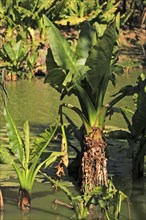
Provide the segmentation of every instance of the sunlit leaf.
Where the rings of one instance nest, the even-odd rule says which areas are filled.
[[[20,162],[24,165],[25,160],[24,149],[24,145],[21,137],[19,133],[11,116],[8,110],[5,107],[4,111],[4,115],[7,122],[6,125],[8,135],[10,144],[10,149],[14,155],[18,158]]]
[[[86,65],[90,67],[90,69],[88,72],[86,77],[92,89],[92,92],[95,93],[98,91],[99,87],[99,85],[102,86],[101,83],[105,86],[107,81],[110,77],[110,65],[113,49],[116,38],[115,23],[114,21],[106,30],[101,38],[97,39],[97,41],[90,54],[87,60]],[[104,77],[104,81],[102,83],[102,81]],[[103,93],[105,92],[103,87]]]

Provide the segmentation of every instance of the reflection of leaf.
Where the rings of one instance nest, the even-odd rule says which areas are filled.
[[[6,182],[1,182],[1,186],[8,187],[18,187],[18,183],[17,182],[9,181],[8,182],[4,181]]]

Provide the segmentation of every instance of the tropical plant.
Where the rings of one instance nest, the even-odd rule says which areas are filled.
[[[28,54],[28,46],[26,47],[23,46],[23,44],[22,40],[19,40],[18,42],[13,39],[9,41],[4,43],[2,46],[0,53],[0,56],[1,64],[0,68],[4,68],[7,69],[9,75],[13,74],[12,75],[17,73],[18,75],[22,70],[23,72],[23,65],[22,65],[26,58]]]
[[[29,41],[28,39],[27,41],[23,39],[23,36],[19,36],[20,39],[18,41],[16,36],[4,42],[3,42],[0,53],[0,59],[1,63],[0,65],[0,69],[5,70],[5,77],[7,78],[9,77],[10,79],[14,77],[13,76],[17,75],[21,77],[25,75],[28,79],[31,79],[34,75],[34,73],[36,66],[37,68],[36,63],[38,56],[38,49],[40,41],[35,41],[34,36],[33,30],[29,29],[31,38],[33,38]]]
[[[71,204],[76,214],[76,218],[79,220],[83,219],[87,219],[87,217],[91,208],[91,203],[92,205],[94,204],[98,210],[98,214],[99,216],[103,210],[104,212],[104,217],[109,220],[114,218],[115,220],[119,218],[121,207],[122,201],[126,199],[128,203],[128,197],[123,193],[119,190],[116,189],[111,180],[108,180],[108,188],[104,188],[100,186],[96,186],[95,188],[90,191],[88,186],[85,186],[85,190],[84,194],[79,193],[79,194],[75,196],[72,191],[73,190],[67,188],[63,182],[55,180],[50,177],[44,173],[41,172],[44,176],[46,178],[54,185],[59,188],[63,190],[71,201]]]
[[[27,78],[31,80],[33,78],[36,67],[37,69],[37,64],[36,64],[38,56],[38,52],[37,47],[32,47],[31,46],[32,50],[30,50],[28,55],[24,64],[25,70],[24,74]]]
[[[19,196],[18,207],[22,209],[23,210],[29,210],[30,207],[31,195],[32,188],[37,174],[43,165],[46,167],[50,166],[53,162],[55,162],[58,157],[63,156],[64,153],[60,152],[51,152],[47,158],[45,160],[41,161],[41,156],[44,151],[48,146],[53,137],[58,126],[58,122],[52,125],[50,125],[49,129],[47,132],[47,139],[44,140],[43,135],[39,135],[41,136],[32,144],[30,143],[29,132],[29,126],[28,121],[25,122],[23,126],[23,136],[21,135],[20,134],[16,127],[14,122],[7,108],[5,106],[4,110],[4,114],[7,124],[6,122],[6,126],[8,133],[9,141],[10,145],[8,148],[2,147],[0,150],[0,157],[3,158],[3,162],[4,160],[9,158],[9,163],[11,163],[18,177],[20,186],[19,192]]]
[[[0,16],[3,22],[3,24],[7,25],[11,25],[11,27],[17,26],[18,25],[22,25],[28,27],[36,28],[38,25],[38,21],[41,17],[41,16],[44,12],[46,15],[50,15],[50,17],[56,16],[58,15],[61,9],[64,5],[64,0],[59,1],[57,0],[52,1],[52,0],[45,1],[45,2],[41,0],[31,0],[33,1],[25,0],[13,0],[11,1],[7,0],[5,1],[1,1],[0,5],[1,9]]]
[[[79,101],[81,109],[68,104],[62,104],[60,108],[66,107],[75,111],[82,119],[84,127],[82,127],[82,134],[79,138],[81,145],[81,155],[82,159],[80,165],[82,168],[82,183],[83,191],[87,183],[91,191],[94,186],[101,185],[108,185],[106,163],[107,165],[107,160],[105,156],[105,148],[106,144],[103,139],[103,135],[104,123],[107,112],[111,106],[117,102],[122,97],[118,97],[113,101],[105,106],[103,103],[105,94],[109,81],[112,77],[112,70],[116,60],[114,45],[116,44],[118,34],[117,31],[119,28],[120,18],[119,14],[112,18],[108,24],[101,24],[97,22],[92,25],[87,21],[83,23],[76,48],[72,50],[68,42],[61,34],[57,28],[53,25],[51,21],[44,16],[44,24],[46,27],[48,37],[48,41],[50,45],[47,56],[47,61],[46,61],[48,73],[45,79],[45,83],[49,83],[53,87],[61,94],[61,101],[65,95],[69,95],[73,94],[76,95]]]
[[[27,0],[13,0],[11,1],[7,0],[0,2],[0,23],[2,27],[2,32],[0,33],[1,45],[1,51],[0,55],[1,63],[1,68],[5,67],[8,71],[7,79],[11,79],[16,74],[24,76],[24,73],[30,80],[34,74],[34,68],[36,63],[35,63],[38,57],[38,51],[41,41],[41,46],[44,44],[45,38],[40,39],[43,35],[42,33],[43,27],[39,30],[43,12],[52,19],[53,18],[58,17],[64,5],[66,0],[48,0],[50,1],[34,0],[31,1]],[[20,56],[17,55],[17,59],[15,55],[18,51]],[[23,52],[27,53],[21,56]],[[20,48],[18,45],[21,44]],[[23,44],[23,49],[21,48]],[[25,63],[22,61],[26,61]]]
[[[66,2],[66,6],[63,11],[60,15],[60,18],[63,18],[56,21],[55,22],[55,23],[63,25],[77,25],[81,23],[86,20],[90,21],[94,21],[97,20],[100,22],[104,20],[105,23],[109,23],[109,22],[114,16],[115,11],[117,11],[117,8],[119,4],[114,0],[107,1],[101,2],[93,0],[89,1],[86,0],[84,1],[81,0],[77,1],[76,0],[72,1],[71,0]]]
[[[113,112],[121,113],[123,116],[127,124],[129,131],[127,137],[129,144],[129,154],[132,158],[132,165],[133,177],[135,178],[139,178],[143,176],[144,176],[144,156],[146,153],[146,113],[145,115],[146,109],[146,79],[143,73],[138,78],[137,83],[138,84],[134,86],[130,85],[123,88],[116,94],[115,95],[119,94],[119,93],[124,96],[133,96],[134,98],[135,106],[136,108],[134,112],[130,109],[122,107],[121,108],[117,108],[117,107],[112,109]],[[128,115],[132,116],[132,120],[130,123],[130,119]]]

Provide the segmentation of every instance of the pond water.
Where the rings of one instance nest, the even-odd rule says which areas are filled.
[[[28,120],[30,124],[31,132],[33,136],[38,134],[46,128],[48,124],[54,122],[57,116],[59,104],[60,104],[59,95],[56,91],[47,84],[43,84],[43,78],[36,78],[31,82],[24,80],[19,80],[16,82],[7,82],[6,84],[10,98],[9,108],[14,120],[20,129],[25,121]],[[62,191],[57,191],[53,190],[49,183],[43,183],[36,182],[32,194],[32,208],[30,213],[26,215],[26,214],[20,212],[17,207],[17,200],[18,186],[15,175],[11,167],[7,165],[0,165],[1,184],[4,197],[5,207],[5,211],[1,213],[0,219],[5,220],[9,219],[14,220],[20,219],[37,220],[62,220],[69,219],[74,213],[72,210],[58,205],[58,206],[53,203],[54,199],[59,199],[68,203],[70,202]],[[109,140],[109,149],[114,152],[109,162],[109,171],[113,176],[116,186],[129,196],[131,202],[130,207],[131,213],[128,212],[127,203],[123,204],[120,220],[144,220],[146,216],[146,179],[135,183],[132,182],[131,175],[131,159],[127,159],[125,148],[127,147],[127,143],[121,140],[113,143],[113,142]],[[111,95],[117,92],[121,87],[129,84],[133,85],[136,81],[138,74],[139,73],[135,72],[134,73],[117,77],[117,84],[115,88],[110,84],[105,98],[105,103],[112,99]],[[119,114],[112,116],[112,121],[108,120],[106,122],[107,126],[126,128],[126,124],[120,115]],[[4,118],[0,112],[0,140],[2,145],[7,140]],[[129,97],[118,103],[118,106],[126,106],[134,109],[134,105],[132,99]],[[78,102],[75,96],[65,98],[65,102],[69,103],[78,106]],[[70,117],[79,125],[81,124],[80,119],[69,110],[66,110]]]
[[[59,93],[54,89],[47,84],[43,84],[44,78],[36,78],[30,82],[27,80],[19,80],[15,82],[7,82],[6,84],[10,99],[8,106],[15,121],[18,126],[22,126],[23,123],[27,120],[29,121],[32,129],[38,126],[39,130],[50,123],[54,122],[57,116],[59,104],[60,104]],[[117,77],[117,83],[115,87],[110,83],[106,94],[105,100],[105,104],[112,99],[111,95],[115,94],[122,87],[126,85],[134,85],[138,76],[139,72],[133,72],[132,74],[124,75]],[[109,125],[126,128],[126,125],[120,114],[112,116],[112,121],[107,120],[106,124]],[[134,104],[131,97],[127,97],[120,101],[116,106],[125,106],[134,109]],[[62,101],[71,104],[78,106],[78,102],[75,96],[67,97]],[[77,115],[73,114],[72,110],[66,110],[68,113],[76,123],[80,124],[81,122]],[[0,113],[1,123],[0,128],[4,128],[4,120],[2,114]]]

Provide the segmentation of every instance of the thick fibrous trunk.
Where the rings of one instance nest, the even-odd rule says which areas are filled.
[[[24,189],[20,189],[19,191],[19,195],[18,206],[21,210],[25,211],[29,211],[30,209],[30,203],[31,199],[30,194],[27,190]]]
[[[108,185],[107,168],[107,159],[105,156],[105,148],[106,144],[103,139],[101,130],[99,128],[93,127],[93,129],[91,133],[89,135],[85,136],[85,144],[83,156],[82,161],[82,188],[83,192],[87,183],[89,190],[92,190],[94,186],[99,186],[103,185],[107,186]]]

